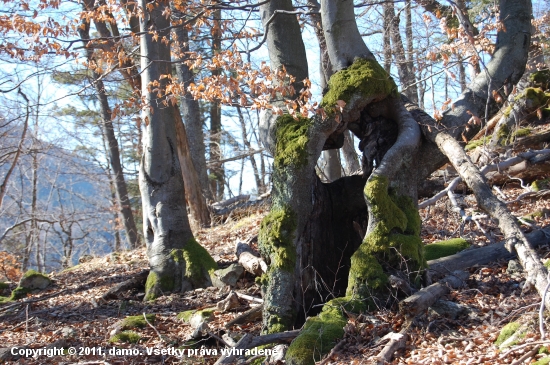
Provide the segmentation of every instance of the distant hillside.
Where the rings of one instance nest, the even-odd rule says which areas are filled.
[[[0,212],[0,236],[9,230],[0,244],[0,250],[6,250],[21,256],[28,252],[30,268],[37,266],[37,260],[43,262],[46,270],[60,269],[65,256],[69,256],[68,261],[74,264],[82,254],[103,254],[111,251],[114,244],[114,219],[110,199],[111,193],[108,179],[104,171],[96,164],[76,154],[54,145],[36,141],[33,149],[37,151],[38,170],[37,189],[37,205],[36,216],[38,220],[38,247],[28,247],[31,235],[32,197],[32,161],[30,139],[25,144],[25,148],[9,182],[7,194]],[[17,145],[20,135],[20,131],[10,131],[1,139],[0,148],[4,150]],[[12,159],[0,166],[0,179],[3,181]],[[14,230],[9,228],[19,224]]]

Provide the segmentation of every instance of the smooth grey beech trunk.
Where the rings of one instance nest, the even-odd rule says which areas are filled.
[[[164,293],[182,291],[210,284],[209,271],[216,265],[206,251],[195,242],[189,223],[186,209],[184,185],[178,157],[178,144],[175,123],[175,108],[167,101],[164,95],[167,79],[160,76],[170,74],[170,44],[161,40],[170,40],[170,22],[161,12],[170,5],[168,1],[160,1],[152,10],[148,11],[146,0],[141,0],[140,5],[144,12],[140,22],[141,35],[140,40],[142,79],[142,94],[144,105],[141,116],[144,127],[143,154],[139,174],[139,184],[142,197],[144,234],[146,242],[150,268],[150,273],[147,280],[145,300],[151,300]],[[158,41],[153,37],[158,34]]]

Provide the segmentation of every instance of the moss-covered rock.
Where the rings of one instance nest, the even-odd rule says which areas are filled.
[[[141,338],[141,336],[135,332],[133,331],[124,331],[112,336],[109,340],[109,342],[113,343],[120,342],[129,343],[133,344],[138,343]]]
[[[546,90],[550,88],[550,70],[546,69],[547,70],[542,70],[534,72],[530,75],[529,74],[529,79],[533,84],[534,86],[539,87],[544,90]]]
[[[364,190],[364,194],[371,208],[371,213],[375,218],[375,226],[367,235],[361,245],[351,258],[351,265],[346,296],[357,294],[361,297],[367,297],[372,293],[372,289],[378,290],[383,288],[387,281],[387,277],[381,263],[397,270],[408,270],[413,276],[415,282],[420,276],[420,271],[426,267],[426,262],[424,256],[423,244],[420,235],[421,220],[416,207],[410,198],[394,194],[389,187],[388,178],[373,175],[368,181]]]
[[[353,96],[358,94],[363,98],[372,101],[376,101],[381,100],[391,95],[397,95],[397,88],[393,80],[376,60],[364,59],[357,59],[352,65],[345,69],[339,71],[330,77],[328,84],[328,90],[322,98],[321,106],[330,113],[340,99],[349,104]]]
[[[316,317],[308,318],[299,336],[292,342],[287,351],[285,358],[288,364],[313,365],[318,361],[332,349],[337,341],[344,336],[344,330],[347,320],[343,313],[344,306],[348,311],[365,309],[364,305],[359,301],[348,298],[338,298],[330,301],[325,304],[320,314]]]
[[[185,285],[194,288],[206,287],[211,285],[211,276],[217,268],[217,264],[205,248],[199,244],[192,237],[182,249],[175,249],[170,252],[170,256],[174,268],[181,268],[183,274],[179,285]],[[161,274],[151,270],[148,276],[145,287],[146,294],[144,298],[145,301],[153,300],[164,293],[170,292],[181,288],[176,288],[177,282],[175,278],[177,270]]]
[[[209,322],[214,318],[214,314],[215,308],[208,308],[201,310],[190,310],[178,313],[176,317],[181,320],[192,325],[198,322]]]
[[[436,242],[425,246],[424,251],[425,259],[429,261],[443,257],[450,256],[470,247],[469,242],[464,239],[460,238],[448,239],[450,240]]]
[[[152,324],[155,322],[156,316],[155,314],[146,314],[146,316],[147,320],[143,317],[143,315],[129,316],[123,319],[121,323],[120,328],[122,330],[127,330],[131,329],[144,328],[147,326],[147,322],[148,320],[148,322]]]
[[[496,347],[501,345],[513,335],[514,335],[521,325],[519,322],[511,322],[504,326],[501,331],[495,343]]]
[[[28,270],[22,277],[19,283],[19,287],[26,288],[32,290],[42,290],[48,287],[52,283],[48,276],[44,274],[38,272],[34,270]]]
[[[16,300],[21,299],[27,296],[27,294],[31,293],[32,291],[31,289],[22,287],[19,286],[12,291],[10,298],[10,300]]]

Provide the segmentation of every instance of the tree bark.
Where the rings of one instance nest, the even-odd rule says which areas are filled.
[[[199,101],[194,99],[191,94],[186,92],[189,85],[194,82],[194,77],[193,73],[185,62],[187,59],[186,52],[189,52],[189,38],[186,26],[179,26],[174,29],[177,40],[178,50],[180,54],[179,61],[176,65],[176,73],[178,77],[178,81],[182,84],[185,92],[181,98],[181,106],[182,118],[185,124],[188,138],[189,149],[193,163],[198,175],[203,194],[207,201],[212,201],[213,197],[209,187],[209,183],[206,165],[204,136],[203,131],[203,121],[200,114]],[[183,14],[175,11],[176,14],[183,18]]]
[[[170,74],[170,42],[163,43],[162,39],[170,40],[170,21],[161,14],[169,5],[168,1],[162,1],[150,11],[146,0],[141,0],[140,5],[144,12],[140,20],[140,45],[142,77],[142,95],[145,106],[142,110],[141,118],[144,126],[143,155],[140,166],[139,177],[140,190],[142,195],[144,235],[146,240],[150,271],[147,281],[145,300],[150,300],[167,292],[183,291],[210,284],[209,272],[215,269],[216,265],[207,252],[194,239],[188,220],[185,201],[185,190],[177,150],[178,142],[176,137],[175,110],[166,99],[166,88],[168,79],[160,76]],[[153,83],[157,85],[154,92]]]

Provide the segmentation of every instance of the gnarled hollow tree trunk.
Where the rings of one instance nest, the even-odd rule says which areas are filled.
[[[496,51],[484,74],[478,75],[439,124],[432,120],[429,125],[403,102],[393,81],[379,64],[363,42],[356,25],[352,1],[323,0],[321,4],[322,23],[328,52],[334,73],[321,105],[330,116],[324,120],[318,117],[295,119],[288,115],[276,116],[267,111],[262,112],[263,142],[274,155],[273,192],[273,208],[260,227],[259,243],[263,254],[271,260],[271,266],[263,279],[264,305],[264,330],[270,333],[302,324],[312,302],[326,302],[319,316],[307,320],[303,332],[291,345],[286,357],[289,364],[308,364],[319,358],[343,332],[342,328],[346,321],[341,308],[356,309],[385,297],[388,274],[404,272],[414,284],[425,265],[417,204],[417,184],[446,161],[447,155],[456,166],[461,164],[440,141],[446,134],[455,138],[461,135],[471,116],[468,112],[483,116],[485,111],[493,112],[489,97],[492,90],[511,85],[522,75],[525,62],[523,56],[529,43],[530,1],[501,1],[501,14],[506,32],[499,32]],[[288,73],[301,80],[308,75],[297,20],[287,13],[292,9],[291,1],[278,0],[262,5],[262,20],[266,28],[271,67],[276,69],[284,65]],[[324,148],[339,148],[339,136],[347,127],[362,141],[364,181],[361,177],[343,178],[331,184],[321,184],[314,172],[314,164]],[[512,244],[520,242],[528,268],[536,267],[528,245],[513,227],[508,230]],[[505,213],[487,204],[486,208],[492,215]],[[341,115],[332,108],[345,102]],[[538,290],[542,282],[540,274],[534,278]],[[342,286],[342,278],[347,276],[347,286]],[[347,296],[327,301],[331,296]],[[469,179],[474,187],[480,181]]]
[[[184,185],[178,157],[175,121],[175,108],[167,102],[165,93],[167,79],[160,76],[170,74],[170,22],[162,13],[169,5],[168,1],[160,1],[150,8],[145,0],[141,0],[140,5],[144,12],[140,22],[141,34],[140,38],[142,79],[142,94],[145,104],[141,115],[145,130],[143,142],[144,152],[140,166],[139,181],[142,198],[144,234],[146,240],[150,271],[147,281],[145,300],[151,300],[165,293],[183,291],[210,284],[210,273],[217,265],[204,248],[195,241],[189,223],[186,209]],[[160,41],[165,39],[169,42]]]

